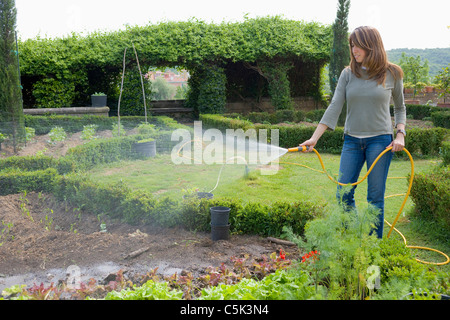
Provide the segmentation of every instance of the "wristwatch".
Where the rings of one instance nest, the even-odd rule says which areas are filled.
[[[397,131],[397,135],[398,133],[402,133],[404,136],[405,138],[406,136],[406,131],[402,129],[398,129]]]

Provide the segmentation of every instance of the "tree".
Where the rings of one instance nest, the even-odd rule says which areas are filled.
[[[438,85],[439,89],[443,90],[442,91],[439,96],[444,98],[444,104],[446,95],[450,94],[450,63],[447,67],[443,68],[442,69],[439,74],[435,77],[436,82]]]
[[[340,75],[342,71],[350,62],[350,55],[348,41],[348,24],[347,20],[350,6],[350,0],[338,0],[339,4],[336,18],[332,26],[333,34],[333,43],[329,69],[330,89],[333,96]]]
[[[176,88],[171,85],[163,78],[158,77],[154,80],[151,81],[152,93],[152,98],[155,100],[167,100],[172,98],[175,93],[176,89]]]
[[[425,59],[423,62],[420,56],[412,57],[414,56],[408,56],[404,53],[402,53],[399,64],[403,70],[404,74],[404,80],[405,86],[411,86],[414,90],[413,97],[415,97],[417,90],[424,86],[425,84],[429,82],[429,69],[428,60]]]
[[[25,134],[24,121],[18,63],[18,53],[15,39],[16,15],[15,0],[0,0],[0,129],[3,133],[12,137],[14,148],[14,152],[16,152],[17,144],[24,140]]]

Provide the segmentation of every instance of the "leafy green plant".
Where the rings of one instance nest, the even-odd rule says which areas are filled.
[[[152,142],[156,140],[152,138],[148,138],[146,139],[138,140],[137,143],[143,143]]]
[[[33,96],[36,100],[37,106],[44,108],[67,107],[71,106],[76,93],[75,90],[75,85],[70,78],[64,78],[60,79],[51,77],[47,77],[49,78],[44,78],[34,83],[32,90]]]
[[[91,124],[83,127],[83,130],[81,134],[81,139],[86,140],[90,140],[98,138],[95,136],[98,125],[92,124]]]
[[[49,133],[50,143],[53,144],[60,141],[64,141],[66,139],[67,135],[64,129],[64,128],[57,126],[53,128],[52,128]]]
[[[278,270],[260,281],[253,279],[244,279],[233,285],[222,284],[206,288],[202,290],[201,295],[197,300],[305,300],[313,298],[320,298],[320,295],[317,295],[311,283],[310,276],[306,273],[301,271],[287,270]]]
[[[327,287],[327,299],[347,299],[364,298],[366,293],[365,285],[367,280],[366,270],[369,266],[377,263],[379,255],[377,251],[377,239],[373,236],[369,236],[370,231],[376,220],[377,211],[370,207],[365,210],[348,212],[344,212],[342,208],[336,207],[335,209],[327,212],[321,217],[308,222],[305,228],[305,241],[295,236],[289,228],[284,228],[287,235],[303,249],[310,253],[299,266],[314,275],[316,289],[322,284]],[[320,252],[320,257],[314,252]]]
[[[26,141],[31,141],[32,139],[35,135],[35,129],[30,127],[25,127],[26,139]]]
[[[152,280],[150,280],[141,286],[135,286],[131,289],[124,289],[119,292],[113,291],[106,295],[105,300],[181,300],[182,298],[183,292],[179,290],[174,289],[170,289],[167,282],[155,282]]]
[[[436,77],[436,81],[438,85],[438,87],[443,91],[439,93],[439,97],[443,98],[445,104],[445,100],[446,96],[450,94],[450,65],[442,69]]]
[[[272,103],[274,106],[275,110],[289,110],[293,108],[290,89],[290,83],[288,79],[288,71],[293,68],[293,64],[285,61],[265,61],[261,63],[261,69],[265,76],[268,81],[268,89],[271,99]]]
[[[148,123],[144,122],[138,125],[136,129],[137,129],[138,134],[147,135],[151,135],[155,133],[156,132],[155,125],[147,122]]]
[[[120,126],[116,123],[115,122],[112,126],[112,133],[113,137],[124,136],[126,135],[126,132],[123,125],[121,123]]]
[[[1,227],[0,234],[0,246],[2,246],[4,242],[4,241],[8,239],[8,236],[12,229],[14,225],[13,223],[7,222],[6,222],[2,220],[1,223],[2,229]],[[11,239],[14,239],[14,236],[11,236]]]

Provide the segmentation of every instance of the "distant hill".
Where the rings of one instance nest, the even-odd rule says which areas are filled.
[[[401,49],[396,49],[388,50],[387,52],[389,60],[394,63],[398,63],[400,59],[403,52],[408,56],[419,56],[423,59],[428,59],[430,69],[429,74],[432,79],[445,67],[450,63],[450,48],[444,48],[422,49]]]

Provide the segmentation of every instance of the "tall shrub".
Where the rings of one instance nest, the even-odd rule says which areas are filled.
[[[333,44],[332,48],[330,64],[329,69],[330,89],[333,95],[335,90],[340,74],[345,67],[349,64],[350,58],[350,54],[348,46],[348,24],[347,20],[349,11],[350,4],[350,0],[338,0],[339,5],[336,18],[332,26],[333,34]]]
[[[124,84],[121,103],[120,110],[120,115],[125,116],[145,116],[144,101],[141,83],[140,74],[137,66],[135,66],[126,71],[124,79]],[[146,101],[150,101],[151,92],[151,88],[149,83],[146,81],[144,82],[145,88]]]
[[[201,113],[204,114],[221,114],[225,112],[226,98],[226,84],[227,80],[223,68],[216,65],[203,65],[196,68],[189,80],[189,88],[187,101],[187,105],[193,107],[197,114]]]
[[[15,0],[0,0],[0,130],[5,134],[11,136],[16,150],[17,143],[24,140],[25,136],[25,131],[22,104],[22,100],[17,57],[18,53],[16,46],[15,36],[16,18]]]

